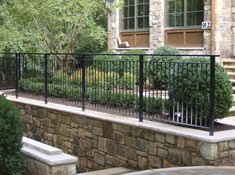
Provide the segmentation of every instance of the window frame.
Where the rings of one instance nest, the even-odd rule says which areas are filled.
[[[183,12],[183,24],[185,25],[181,26],[169,26],[169,13],[168,6],[169,0],[166,0],[165,3],[165,29],[169,30],[178,29],[176,30],[181,29],[201,29],[201,24],[199,25],[192,25],[190,26],[187,24],[188,18],[187,16],[189,11],[188,10],[188,0],[183,0],[184,11]],[[203,17],[203,22],[205,17],[204,1],[202,0],[203,2],[203,11],[202,9]],[[193,11],[195,13],[199,11]],[[175,0],[174,1],[175,3]]]
[[[134,0],[134,29],[124,29],[124,8],[125,6],[122,7],[120,11],[120,21],[119,21],[121,25],[119,25],[120,27],[120,31],[123,32],[148,32],[150,27],[149,22],[149,12],[148,15],[144,15],[141,17],[148,17],[148,28],[138,28],[138,0]],[[149,3],[148,1],[148,6],[150,12],[150,8]]]

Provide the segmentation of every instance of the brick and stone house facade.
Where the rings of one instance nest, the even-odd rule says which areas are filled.
[[[124,6],[119,9],[112,9],[109,14],[109,49],[119,52],[128,49],[145,49],[150,53],[156,48],[163,45],[171,45],[177,47],[182,53],[193,54],[220,54],[222,58],[233,58],[235,55],[235,0],[124,0]],[[130,46],[124,49],[120,42],[124,42],[127,41]],[[202,22],[204,22],[204,28],[202,28]]]

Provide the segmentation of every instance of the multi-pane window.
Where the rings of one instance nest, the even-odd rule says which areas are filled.
[[[149,0],[124,0],[124,4],[122,16],[122,30],[125,31],[141,31],[145,30],[149,28]]]
[[[167,19],[168,19],[167,23],[167,27],[185,27],[200,26],[204,18],[204,4],[203,0],[168,0],[167,3]]]

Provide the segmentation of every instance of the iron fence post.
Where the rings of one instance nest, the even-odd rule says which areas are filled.
[[[209,121],[209,135],[212,136],[214,135],[214,114],[215,98],[215,56],[211,56],[210,59],[210,104]]]
[[[143,122],[143,93],[144,81],[143,72],[144,74],[143,69],[144,65],[142,64],[144,64],[143,59],[144,61],[144,55],[140,55],[139,60],[139,122]]]
[[[19,80],[21,80],[21,54],[18,55],[19,61],[19,66],[18,64],[19,68]]]
[[[48,58],[47,60],[48,56],[46,53],[44,56],[44,100],[46,105],[48,102]]]
[[[82,67],[82,111],[85,111],[85,55],[82,55],[81,65]]]
[[[16,82],[15,86],[16,90],[15,91],[16,98],[20,97],[19,96],[19,55],[17,52],[16,57],[16,58],[15,62],[16,60],[15,65],[15,77],[16,79],[15,84]]]

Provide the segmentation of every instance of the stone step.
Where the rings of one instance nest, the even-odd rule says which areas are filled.
[[[231,79],[235,79],[235,72],[227,72],[228,75]]]
[[[223,65],[226,66],[235,66],[235,60],[233,59],[224,59],[223,61]]]
[[[115,168],[111,168],[103,170],[94,171],[90,172],[76,174],[79,175],[120,175],[125,173],[134,172],[134,170],[122,167],[117,167]]]
[[[226,71],[229,72],[235,72],[235,65],[231,65],[233,66],[230,65],[228,66],[223,66]]]
[[[235,79],[230,79],[230,80],[233,86],[234,84],[235,86]]]

